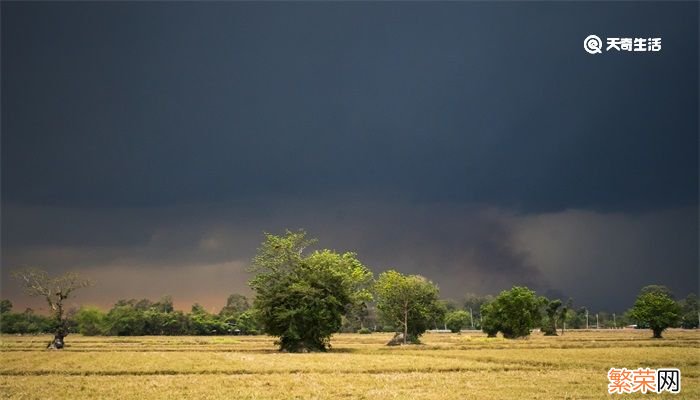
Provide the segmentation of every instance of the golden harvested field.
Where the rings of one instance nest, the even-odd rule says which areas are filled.
[[[545,337],[537,333],[524,340],[487,339],[481,332],[454,334],[425,334],[422,346],[384,347],[391,334],[342,334],[334,336],[332,351],[322,354],[285,354],[277,352],[271,337],[83,337],[75,334],[68,337],[63,351],[44,351],[49,337],[1,336],[0,397],[17,399],[78,399],[82,398],[151,399],[195,398],[200,399],[288,399],[292,398],[407,399],[545,399],[650,398],[700,399],[700,331],[669,330],[663,340],[652,340],[650,331],[620,330],[572,331],[558,337]],[[677,367],[682,371],[682,392],[678,395],[660,394],[607,395],[607,372],[610,367],[641,368]]]

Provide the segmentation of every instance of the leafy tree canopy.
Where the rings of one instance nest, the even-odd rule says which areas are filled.
[[[535,292],[525,287],[516,287],[509,290],[503,291],[491,302],[482,306],[481,312],[483,318],[482,329],[490,336],[495,336],[496,332],[500,331],[505,338],[516,338],[528,336],[530,332],[541,320],[540,307],[545,303],[546,299],[536,296]]]
[[[654,338],[661,338],[664,330],[678,322],[680,318],[680,307],[666,291],[660,290],[645,290],[647,287],[642,289],[630,313],[631,317],[642,324],[648,326],[652,329]]]
[[[249,283],[256,293],[254,306],[257,311],[257,317],[266,333],[278,337],[281,350],[293,352],[324,351],[329,347],[330,336],[341,328],[342,315],[347,309],[360,302],[372,300],[369,288],[373,274],[356,257],[354,253],[339,253],[329,250],[314,251],[309,255],[303,254],[307,247],[314,244],[317,240],[307,238],[304,231],[288,232],[282,236],[266,234],[265,239],[253,260],[251,271],[257,274]]]
[[[404,344],[411,342],[418,342],[419,337],[430,327],[430,323],[442,317],[445,309],[438,297],[439,291],[436,285],[424,277],[417,275],[404,275],[392,269],[381,274],[374,285],[377,299],[377,308],[384,323],[400,328],[403,332],[403,338]]]
[[[458,311],[454,311],[447,314],[445,321],[447,328],[451,330],[451,332],[456,333],[460,332],[464,328],[470,323],[470,315],[467,311],[459,310]]]

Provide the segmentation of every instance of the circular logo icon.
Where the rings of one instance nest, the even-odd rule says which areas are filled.
[[[603,44],[601,38],[596,35],[590,35],[585,38],[584,43],[584,50],[590,54],[602,53],[602,48]]]

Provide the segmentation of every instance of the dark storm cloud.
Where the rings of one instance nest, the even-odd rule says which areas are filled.
[[[247,276],[244,271],[262,236],[263,228],[279,234],[286,228],[302,226],[321,238],[321,245],[343,251],[357,251],[361,259],[377,272],[392,268],[425,275],[440,285],[445,295],[461,297],[465,291],[489,291],[500,290],[514,283],[525,284],[536,289],[546,289],[549,285],[536,268],[527,262],[527,253],[515,248],[511,231],[501,212],[476,207],[434,206],[414,206],[397,202],[353,203],[323,203],[286,201],[256,205],[273,211],[267,215],[259,213],[257,218],[250,218],[249,210],[241,206],[235,208],[205,207],[199,211],[186,208],[157,213],[150,209],[117,210],[113,215],[95,219],[95,210],[42,209],[38,208],[19,209],[8,207],[8,214],[23,217],[6,221],[7,238],[2,260],[5,265],[49,265],[54,272],[77,270],[102,281],[101,302],[119,286],[118,296],[156,297],[165,293],[173,293],[192,301],[222,301],[231,290],[246,291]],[[105,232],[104,226],[120,226],[146,241],[125,240],[120,230]],[[33,237],[31,231],[42,231],[48,236],[61,237],[61,241],[47,241]],[[66,227],[67,218],[80,227],[79,234]],[[179,291],[182,281],[189,282],[189,291]],[[7,283],[3,289],[14,294],[17,290]],[[228,281],[222,285],[222,273]]]
[[[630,4],[482,3],[283,4],[95,3],[3,3],[3,182],[5,202],[73,206],[154,206],[282,195],[321,196],[344,193],[368,196],[381,189],[420,201],[478,202],[530,210],[563,209],[567,207],[624,208],[686,205],[695,201],[697,190],[697,3],[660,4],[647,2]],[[663,36],[664,52],[657,54],[609,54],[593,57],[582,51],[582,38],[589,34]]]
[[[697,228],[698,212],[696,206],[677,209],[659,210],[647,213],[599,213],[581,210],[569,210],[561,212],[517,217],[512,226],[516,248],[529,249],[530,259],[546,277],[567,295],[596,307],[622,310],[628,307],[641,287],[659,282],[669,286],[678,297],[684,297],[691,292],[698,292],[698,232]]]
[[[378,272],[390,266],[438,281],[445,295],[458,298],[466,291],[489,293],[521,283],[547,293],[571,294],[588,305],[627,304],[642,283],[667,283],[681,293],[697,290],[698,118],[698,3],[512,3],[17,3],[2,4],[2,293],[14,290],[7,280],[8,265],[40,264],[56,272],[77,267],[105,285],[90,296],[97,301],[113,301],[118,297],[173,295],[214,306],[232,290],[245,290],[245,268],[264,232],[303,227],[320,238],[323,246],[354,250]],[[605,36],[663,37],[663,51],[653,54],[625,53],[591,56],[583,51],[583,38],[592,33]],[[626,279],[623,289],[610,282]],[[610,274],[612,281],[592,279]]]
[[[578,210],[536,214],[520,214],[501,209],[443,204],[415,205],[398,202],[297,202],[289,200],[255,205],[257,209],[268,209],[270,213],[250,213],[248,208],[203,207],[155,212],[149,208],[121,210],[110,217],[95,220],[92,210],[70,212],[71,218],[82,227],[82,235],[70,234],[57,216],[66,215],[66,209],[9,210],[9,214],[26,214],[20,222],[7,222],[6,229],[10,234],[2,255],[3,266],[16,266],[24,264],[48,266],[54,272],[77,270],[96,279],[98,286],[82,298],[105,306],[122,297],[156,297],[171,293],[183,308],[196,301],[214,309],[221,306],[227,295],[234,291],[248,293],[246,270],[265,229],[276,234],[302,226],[320,239],[319,247],[358,252],[360,259],[378,273],[390,268],[426,276],[440,285],[442,296],[459,299],[467,292],[492,294],[515,285],[526,285],[543,294],[565,298],[572,296],[578,303],[592,308],[622,311],[628,307],[639,288],[650,283],[666,284],[681,296],[695,290],[697,275],[697,210],[693,208],[666,210],[642,214],[606,213]],[[119,232],[104,234],[98,242],[85,239],[104,231],[104,226],[129,225],[128,230],[149,239],[139,242],[125,241]],[[44,231],[64,239],[59,242],[12,239],[13,232]],[[20,298],[17,287],[8,278],[8,268],[2,270],[2,291],[13,299]]]

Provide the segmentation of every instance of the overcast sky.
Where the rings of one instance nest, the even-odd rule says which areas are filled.
[[[494,293],[520,283],[598,310],[621,311],[631,306],[636,293],[646,284],[666,284],[680,297],[698,290],[698,3],[451,2],[447,3],[2,3],[2,295],[21,306],[44,307],[21,295],[7,271],[29,264],[58,273],[74,269],[96,280],[96,286],[81,293],[75,301],[107,307],[119,299],[172,295],[181,309],[196,301],[217,312],[230,292],[248,293],[246,268],[264,233],[304,228],[325,247],[353,251],[377,273],[389,268],[425,275],[440,286],[443,296],[459,299],[467,292]],[[588,36],[663,38],[660,52],[584,52],[583,40]]]

